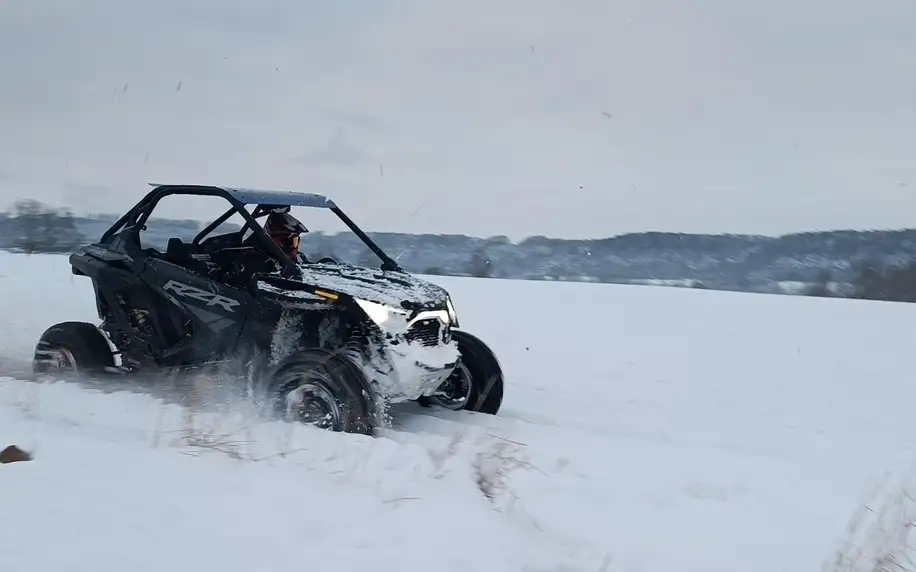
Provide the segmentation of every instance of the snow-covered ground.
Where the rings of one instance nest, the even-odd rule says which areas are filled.
[[[102,393],[67,383],[37,384],[13,379],[27,362],[38,334],[54,321],[96,318],[88,279],[70,276],[66,257],[0,255],[0,414],[0,448],[14,443],[35,453],[33,462],[0,465],[0,572],[272,571],[312,569],[410,571],[795,571],[817,571],[846,537],[850,518],[888,474],[897,478],[910,468],[916,442],[912,335],[916,305],[631,286],[435,278],[452,291],[463,326],[481,335],[499,354],[508,376],[506,401],[499,417],[411,409],[397,417],[395,428],[374,439],[254,420],[240,403],[221,412],[194,413],[139,392]]]

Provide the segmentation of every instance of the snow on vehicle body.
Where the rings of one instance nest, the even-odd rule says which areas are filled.
[[[385,403],[412,400],[451,408],[496,413],[502,400],[502,372],[497,360],[483,342],[459,328],[458,318],[447,290],[405,272],[329,198],[315,194],[195,185],[155,185],[151,191],[107,230],[98,242],[81,248],[69,257],[74,273],[92,279],[101,326],[69,322],[50,327],[36,346],[35,371],[41,373],[58,367],[73,368],[88,376],[118,368],[123,373],[187,370],[241,365],[255,390],[275,401],[281,410],[330,429],[368,433],[379,424]],[[314,262],[294,260],[269,237],[256,219],[295,206],[330,210],[380,259],[379,269],[355,266],[327,258]],[[160,200],[173,195],[223,198],[231,206],[188,243],[172,237],[165,252],[143,246],[141,236]],[[207,236],[236,213],[245,223],[239,231]],[[113,353],[104,351],[102,340],[121,357],[116,367]]]
[[[256,285],[259,296],[272,299],[288,310],[330,310],[336,304],[342,304],[342,296],[361,310],[378,329],[367,365],[384,387],[384,393],[390,401],[416,400],[431,393],[454,371],[460,356],[457,344],[451,337],[451,328],[458,326],[457,316],[445,289],[402,272],[378,271],[338,264],[301,264],[301,277],[283,280],[259,280]],[[330,346],[339,342],[331,341]]]

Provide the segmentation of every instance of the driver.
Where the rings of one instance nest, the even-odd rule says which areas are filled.
[[[264,230],[281,249],[295,262],[306,262],[305,257],[299,252],[300,235],[309,232],[307,228],[297,219],[289,213],[289,207],[281,207],[270,212],[264,225]]]

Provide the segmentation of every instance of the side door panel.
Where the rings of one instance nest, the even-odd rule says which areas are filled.
[[[192,341],[199,351],[210,352],[226,351],[234,347],[245,324],[252,302],[252,296],[244,291],[216,282],[177,265],[161,259],[150,259],[143,270],[141,277],[148,285],[172,303],[181,313],[190,317],[193,322]]]

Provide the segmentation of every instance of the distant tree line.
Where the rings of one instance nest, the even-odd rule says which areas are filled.
[[[33,199],[20,199],[13,204],[7,218],[6,232],[9,239],[8,248],[29,253],[61,253],[70,252],[86,242],[86,237],[79,231],[72,212],[67,208],[54,208]]]
[[[653,232],[633,233],[592,240],[572,240],[533,236],[516,243],[504,236],[484,238],[467,236],[370,232],[371,237],[407,270],[424,274],[543,280],[564,280],[675,286],[698,288],[916,302],[916,229],[892,231],[835,231],[802,233],[773,237],[735,234],[709,235]],[[32,199],[21,199],[0,216],[0,249],[31,253],[64,253],[97,239],[116,219],[115,215],[74,216],[69,209],[52,207]],[[303,237],[303,251],[313,260],[326,256],[363,266],[378,266],[379,260],[351,233],[329,234],[315,231]],[[150,219],[144,235],[149,245],[164,249],[169,237],[191,240],[205,224],[196,220]]]
[[[807,296],[836,297],[903,302],[916,302],[916,263],[894,264],[884,264],[874,261],[865,261],[857,266],[855,277],[846,290],[838,290],[828,274],[824,274],[804,292]]]

